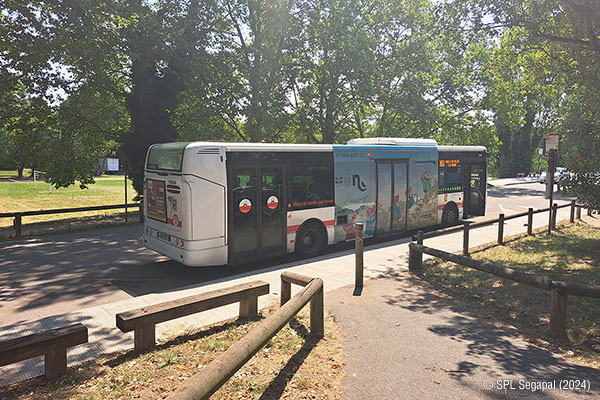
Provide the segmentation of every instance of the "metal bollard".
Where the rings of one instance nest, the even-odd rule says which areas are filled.
[[[577,200],[573,200],[571,201],[570,212],[570,222],[571,224],[574,223],[575,217],[575,211],[576,205],[575,207],[576,201]]]
[[[503,240],[504,224],[505,215],[502,213],[500,214],[499,215],[498,235],[498,244],[503,244]]]
[[[528,208],[528,216],[527,229],[527,233],[528,235],[532,235],[533,229],[533,208]]]

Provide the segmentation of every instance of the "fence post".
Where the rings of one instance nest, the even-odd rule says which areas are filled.
[[[291,299],[291,283],[284,280],[283,274],[280,279],[281,279],[281,287],[280,302],[280,306],[282,306],[288,301]]]
[[[503,240],[504,224],[505,215],[502,213],[500,214],[499,215],[498,235],[498,244],[503,244]]]
[[[533,208],[528,208],[528,216],[527,229],[527,233],[528,235],[532,235],[533,229]]]
[[[324,310],[323,287],[321,287],[319,291],[314,294],[310,301],[310,336],[317,338],[322,338],[324,335]]]
[[[423,245],[423,231],[419,230],[417,233],[416,238],[416,242],[421,245]]]
[[[579,205],[576,206],[577,210],[576,212],[577,216],[576,216],[578,220],[581,220],[581,206]]]
[[[567,296],[563,290],[553,289],[551,291],[551,305],[550,328],[550,336],[556,339],[564,338],[566,335],[566,322],[567,300]]]
[[[127,205],[128,201],[127,186],[127,174],[124,175],[124,179],[125,205],[125,221],[127,224],[128,220],[128,209]]]
[[[552,208],[552,230],[555,230],[556,228],[557,210],[558,205],[555,203]]]
[[[413,249],[409,243],[409,271],[413,271],[413,272],[421,269],[422,267],[422,253],[418,251]]]
[[[16,214],[13,223],[16,237],[20,237],[22,234],[22,217],[20,214]]]
[[[575,217],[575,206],[576,200],[572,200],[571,202],[570,213],[570,222],[571,224],[574,223]]]
[[[144,202],[142,199],[139,204],[139,222],[143,223],[144,221]]]
[[[363,223],[356,223],[355,248],[355,288],[359,288],[363,287],[363,271],[364,267],[363,248]]]
[[[463,231],[463,253],[465,256],[469,256],[469,239],[470,221],[465,220],[464,222]]]

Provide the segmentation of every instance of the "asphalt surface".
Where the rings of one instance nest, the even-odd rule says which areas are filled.
[[[325,302],[345,332],[344,350],[348,355],[347,378],[344,384],[344,399],[448,398],[476,398],[537,397],[540,392],[484,390],[485,381],[512,380],[517,388],[520,380],[536,382],[554,377],[574,376],[600,383],[598,371],[571,365],[516,338],[514,333],[501,331],[477,319],[421,283],[406,271],[408,238],[368,243],[365,249],[365,277],[369,279],[360,297],[353,296],[349,284],[353,282],[354,256],[350,244],[330,247],[327,254],[313,259],[290,262],[290,256],[232,267],[189,268],[144,249],[139,239],[142,227],[125,227],[4,242],[0,254],[0,278],[4,283],[0,290],[0,336],[10,337],[75,322],[84,323],[90,330],[90,343],[74,347],[69,353],[69,362],[81,362],[105,354],[132,349],[132,335],[124,335],[114,327],[115,313],[149,304],[199,293],[254,279],[262,279],[270,283],[272,292],[262,303],[261,307],[277,299],[280,272],[285,269],[310,276],[321,276],[326,284]],[[530,183],[488,190],[488,218],[495,218],[498,210],[547,207],[542,185]],[[236,307],[197,314],[157,326],[157,335],[176,336],[187,329],[231,318],[238,312]],[[27,362],[0,368],[0,383],[6,384],[43,373],[42,359],[38,357]],[[460,232],[428,240],[430,246],[455,252],[462,244]],[[474,229],[472,246],[496,240],[495,226]],[[511,220],[504,226],[507,235],[523,231],[522,220]],[[544,392],[542,398],[569,398],[555,392]],[[547,220],[546,214],[533,221],[539,226]],[[561,210],[562,219],[568,216],[568,210]]]
[[[497,328],[471,315],[467,309],[435,290],[408,271],[398,270],[381,278],[368,280],[360,296],[354,296],[351,286],[326,292],[325,302],[329,311],[341,326],[344,337],[343,346],[346,358],[342,400],[444,399],[591,399],[600,397],[600,371],[567,362],[558,356],[517,338],[515,332]],[[589,381],[591,391],[560,390],[561,383],[578,381]]]
[[[141,225],[44,236],[18,240],[0,241],[0,299],[0,326],[33,320],[61,313],[108,303],[115,301],[178,288],[252,272],[267,267],[276,267],[288,263],[295,259],[289,255],[242,265],[193,268],[189,268],[145,248],[141,241]],[[494,219],[501,213],[509,214],[525,211],[528,207],[543,208],[548,206],[548,200],[544,199],[544,185],[537,183],[522,183],[514,185],[488,187],[488,194],[486,216],[472,219]],[[352,248],[352,243],[343,243],[326,249],[329,255]],[[411,232],[403,236],[409,237]]]

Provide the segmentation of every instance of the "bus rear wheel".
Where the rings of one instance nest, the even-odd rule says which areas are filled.
[[[325,233],[320,225],[314,222],[310,222],[303,226],[299,231],[296,237],[296,252],[301,258],[313,257],[321,253],[326,246]]]
[[[455,224],[458,220],[458,210],[457,206],[453,203],[445,206],[443,210],[442,219],[442,224],[445,226],[449,226]]]

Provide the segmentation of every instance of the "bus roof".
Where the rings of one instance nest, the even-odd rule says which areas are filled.
[[[347,142],[347,145],[360,145],[364,146],[373,145],[381,145],[404,146],[417,146],[432,147],[437,146],[437,142],[432,139],[401,138],[381,137],[377,138],[360,138],[352,139]]]
[[[194,149],[201,150],[211,148],[223,148],[227,151],[239,151],[243,152],[250,151],[306,151],[323,152],[332,151],[334,145],[324,144],[288,144],[266,143],[229,142],[192,142],[185,148],[194,151]]]
[[[438,150],[438,151],[449,152],[481,152],[486,153],[487,151],[486,147],[484,146],[437,146]]]

